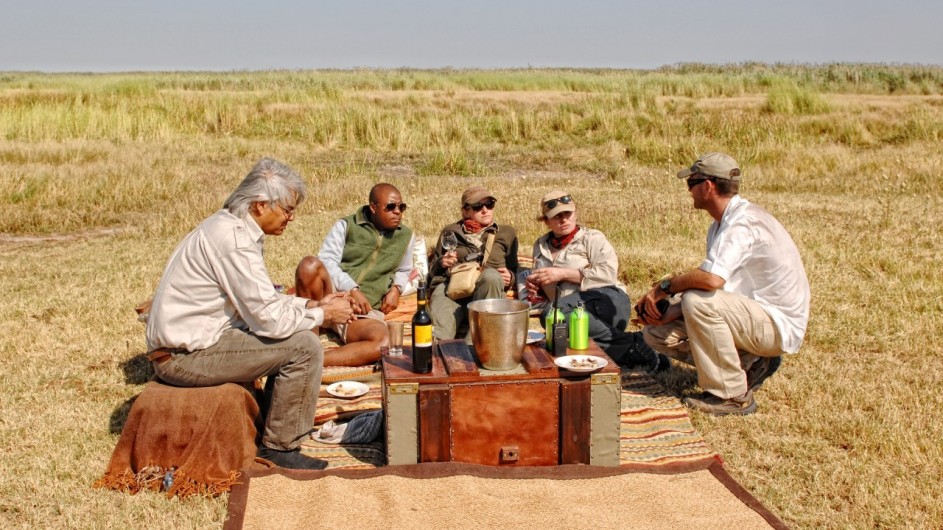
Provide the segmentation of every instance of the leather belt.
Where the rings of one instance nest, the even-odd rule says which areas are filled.
[[[171,359],[174,353],[184,353],[186,350],[170,348],[160,348],[147,353],[147,359],[155,364],[161,364]]]

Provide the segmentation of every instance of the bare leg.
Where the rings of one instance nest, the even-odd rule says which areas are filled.
[[[333,285],[327,270],[319,259],[313,256],[306,256],[300,262],[296,269],[295,278],[295,294],[300,297],[315,300],[319,300],[328,294],[334,292]],[[316,335],[320,335],[320,327],[316,327],[311,330]]]
[[[349,324],[346,333],[346,343],[340,347],[324,351],[324,366],[360,366],[372,364],[378,361],[380,357],[380,348],[388,346],[388,334],[385,322],[369,318],[360,318]]]
[[[314,300],[319,300],[328,294],[334,292],[333,285],[327,270],[319,259],[313,256],[306,256],[300,262],[296,269],[295,278],[296,283],[295,287],[297,296]]]
[[[388,335],[385,323],[371,318],[360,318],[347,325],[345,345],[324,351],[324,366],[362,366],[378,362],[380,355],[380,348],[388,345]],[[318,300],[334,291],[330,277],[322,262],[314,256],[305,256],[296,268],[296,294],[301,297]]]

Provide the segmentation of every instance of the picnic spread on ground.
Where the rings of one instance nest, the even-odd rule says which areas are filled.
[[[454,475],[475,475],[483,479],[542,476],[506,473],[513,469],[551,468],[547,479],[624,476],[625,472],[686,473],[709,468],[733,496],[749,504],[754,528],[781,525],[722,471],[722,458],[710,450],[691,425],[684,406],[664,393],[652,376],[671,368],[669,357],[695,366],[703,393],[683,398],[685,406],[713,415],[749,415],[758,408],[752,393],[780,366],[782,354],[797,352],[808,321],[809,285],[792,238],[772,216],[737,195],[741,172],[735,160],[724,153],[708,153],[680,172],[696,205],[715,218],[708,234],[708,258],[698,269],[662,278],[634,307],[642,331],[628,331],[632,305],[618,273],[618,255],[604,233],[577,223],[577,202],[569,192],[554,189],[541,197],[539,218],[550,230],[535,241],[529,268],[519,256],[516,230],[493,219],[498,198],[482,186],[467,187],[460,200],[461,220],[444,228],[427,264],[418,265],[415,250],[426,245],[402,220],[407,205],[397,187],[383,182],[371,188],[367,203],[333,224],[317,256],[304,256],[295,270],[296,286],[286,290],[272,283],[262,259],[265,237],[282,235],[308,191],[294,170],[273,159],[261,159],[220,209],[185,237],[171,257],[145,315],[147,356],[156,376],[132,406],[106,473],[94,486],[133,492],[149,489],[183,497],[197,493],[217,495],[270,467],[297,479],[321,472],[346,476],[360,468],[385,470],[365,477],[429,475],[423,464]],[[267,510],[245,504],[233,521]],[[407,303],[414,279],[416,295]],[[685,520],[697,520],[702,509]]]
[[[134,493],[143,490],[162,491],[168,496],[198,494],[213,495],[232,491],[226,528],[257,527],[265,521],[303,522],[309,514],[288,509],[283,503],[271,503],[268,488],[286,489],[323,498],[322,493],[309,491],[311,477],[300,472],[286,474],[254,458],[259,416],[253,390],[239,385],[203,388],[175,388],[151,381],[135,403],[115,452],[105,477],[96,485]],[[701,492],[708,483],[720,500],[712,504],[714,510],[723,508],[725,521],[740,520],[746,528],[782,527],[779,521],[723,471],[722,458],[712,450],[691,423],[685,407],[644,371],[619,369],[611,365],[607,374],[617,374],[619,401],[617,420],[617,467],[582,466],[563,475],[581,479],[577,491],[588,492],[587,480],[604,491],[612,487],[588,470],[613,469],[630,475],[609,475],[620,487],[643,488],[671,488],[675,497],[695,485]],[[385,435],[369,442],[349,443],[320,436],[325,426],[343,425],[367,413],[384,411],[384,372],[377,366],[324,368],[314,430],[300,445],[304,453],[329,462],[323,478],[342,478],[354,470],[389,470],[414,466],[389,464]],[[238,427],[239,433],[224,435],[230,447],[238,447],[231,440],[242,439],[242,448],[232,454],[206,460],[205,455],[219,453],[222,445],[217,441],[212,449],[182,442],[174,446],[180,457],[165,449],[159,460],[152,459],[154,433],[170,440],[184,432],[204,444],[214,439],[205,431],[201,437],[192,420],[182,419],[179,414],[189,409],[178,404],[204,402],[220,409],[218,400],[207,397],[209,391],[231,402],[237,395],[247,406],[228,417],[212,417],[202,423],[204,428],[218,423]],[[446,467],[427,474],[413,472],[409,487],[414,487],[416,479],[439,482],[438,488],[449,488],[446,479],[466,481],[469,473],[483,475],[479,480],[494,480],[489,474],[460,467]],[[647,514],[648,522],[693,521],[692,517],[718,517],[712,511],[698,511],[700,504],[692,504],[690,511],[676,511],[672,518],[659,511]],[[355,396],[332,395],[327,389],[346,380],[366,387],[366,392]],[[388,318],[406,321],[415,309],[415,296],[404,299],[398,311]],[[384,507],[386,517],[399,517],[411,510],[398,505]],[[361,482],[355,493],[362,497],[365,491],[377,492],[381,486]],[[325,347],[334,347],[337,337],[327,331],[320,337]],[[536,485],[539,476],[522,475],[515,478]],[[164,462],[163,466],[134,467],[143,462]],[[222,469],[192,469],[195,461],[205,468],[220,464]],[[169,470],[174,480],[168,489],[163,483]],[[567,493],[578,506],[583,494]],[[678,476],[680,481],[663,483],[665,476]],[[440,356],[436,366],[444,371],[447,364]],[[370,475],[382,485],[386,474]],[[179,410],[178,416],[166,416],[167,410]],[[411,332],[408,321],[405,326],[407,338]],[[336,493],[337,485],[324,485]],[[571,463],[553,468],[573,468]],[[565,511],[575,517],[579,513],[569,509]],[[429,462],[415,466],[440,465]]]

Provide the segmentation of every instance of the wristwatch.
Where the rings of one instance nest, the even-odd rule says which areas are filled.
[[[673,294],[670,289],[671,287],[671,278],[667,278],[662,280],[659,284],[659,288],[664,292],[669,295]]]

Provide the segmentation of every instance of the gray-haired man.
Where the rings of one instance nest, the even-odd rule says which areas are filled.
[[[246,383],[267,375],[266,396],[269,405],[258,455],[282,467],[300,469],[323,469],[327,463],[301,454],[299,446],[303,437],[312,429],[321,377],[323,354],[319,338],[308,330],[324,323],[348,322],[352,314],[351,303],[342,296],[326,297],[319,302],[277,293],[262,260],[265,235],[281,235],[308,192],[300,177],[287,166],[269,158],[258,162],[220,209],[189,233],[171,255],[154,297],[146,327],[147,354],[161,380],[173,385],[192,387],[216,385],[229,382]]]

